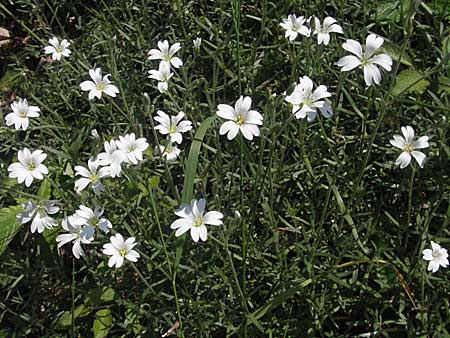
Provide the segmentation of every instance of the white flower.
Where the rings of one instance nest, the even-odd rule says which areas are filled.
[[[181,151],[177,146],[176,144],[169,144],[165,146],[161,145],[159,146],[159,150],[158,152],[158,147],[155,147],[154,151],[155,155],[160,155],[160,153],[162,157],[165,157],[167,162],[174,162],[179,156],[181,152]]]
[[[140,255],[137,251],[133,250],[134,246],[137,244],[134,237],[131,237],[126,240],[118,233],[114,236],[110,236],[110,243],[104,244],[103,247],[103,254],[111,256],[109,259],[108,264],[109,267],[114,267],[118,268],[122,266],[125,258],[132,262],[137,262]]]
[[[70,216],[64,218],[61,225],[63,229],[69,232],[69,233],[59,235],[55,238],[58,243],[58,248],[59,248],[68,243],[73,241],[74,242],[72,250],[74,257],[78,259],[85,254],[81,246],[81,243],[86,244],[90,244],[93,240],[94,228],[89,226],[83,226],[75,221],[75,216]]]
[[[41,204],[39,203],[35,204],[32,200],[28,200],[28,202],[21,204],[25,212],[17,214],[16,218],[20,224],[24,224],[28,222],[33,218],[30,228],[31,232],[34,233],[36,232],[41,233],[46,229],[51,229],[55,226],[57,226],[57,221],[47,214],[55,214],[59,211],[59,207],[55,205],[57,202],[51,201]]]
[[[400,165],[401,170],[406,167],[410,164],[411,159],[411,155],[415,158],[421,168],[423,167],[424,160],[427,156],[422,152],[415,150],[418,149],[429,148],[429,142],[428,144],[429,136],[421,136],[418,140],[414,141],[415,135],[414,130],[410,125],[405,127],[401,127],[401,130],[404,136],[394,135],[392,140],[389,142],[394,146],[402,150],[402,153],[398,157],[396,161],[396,165]]]
[[[286,29],[285,37],[292,41],[296,39],[299,33],[300,34],[309,37],[311,32],[310,28],[307,27],[303,24],[307,21],[306,20],[303,16],[301,16],[297,18],[295,14],[291,14],[290,16],[289,14],[287,19],[283,19],[283,22],[279,25],[283,28]]]
[[[115,140],[111,140],[110,142],[106,141],[104,142],[104,146],[105,152],[98,154],[98,158],[100,166],[107,166],[109,169],[110,177],[115,178],[113,177],[120,176],[122,168],[121,167],[122,162],[124,162],[126,158],[125,152],[117,148],[117,144]]]
[[[23,149],[18,151],[18,158],[19,162],[12,163],[8,168],[10,178],[17,178],[19,184],[24,182],[27,187],[31,185],[34,179],[42,180],[44,175],[48,174],[48,168],[44,165],[42,163],[48,155],[41,150],[35,150],[32,154],[28,148]]]
[[[296,116],[297,119],[308,117],[309,122],[313,121],[317,115],[317,109],[319,109],[322,113],[327,118],[332,116],[332,110],[329,104],[322,99],[332,96],[327,90],[327,87],[323,85],[318,86],[313,92],[313,81],[307,76],[299,77],[299,84],[296,85],[291,95],[286,96],[285,100],[293,105],[293,109],[292,113]]]
[[[91,130],[91,135],[94,139],[98,139],[99,137],[99,136],[98,132],[95,128]]]
[[[327,46],[330,40],[330,33],[338,33],[343,34],[343,31],[341,26],[336,23],[337,22],[334,18],[330,17],[326,17],[323,22],[323,25],[321,25],[320,20],[316,17],[314,17],[315,25],[314,34],[317,34],[318,44],[322,44],[322,43]]]
[[[449,265],[447,249],[443,248],[438,244],[432,241],[431,242],[432,249],[426,249],[422,251],[423,257],[424,260],[429,261],[428,267],[428,271],[432,271],[433,273],[437,272],[441,265],[444,269]]]
[[[143,152],[147,149],[149,145],[146,141],[146,138],[140,138],[136,139],[135,134],[131,133],[124,136],[120,136],[118,141],[116,142],[118,149],[122,151],[126,155],[125,161],[129,163],[138,164],[138,162],[143,160]]]
[[[100,99],[103,93],[104,93],[112,97],[116,97],[116,94],[119,93],[119,89],[114,85],[113,85],[109,79],[110,73],[102,77],[100,68],[98,68],[89,70],[89,74],[93,81],[85,81],[80,84],[81,90],[85,91],[89,91],[88,97],[90,101],[96,97]]]
[[[379,85],[381,81],[381,73],[377,66],[378,65],[385,69],[387,71],[391,71],[392,61],[391,57],[386,54],[376,54],[384,42],[384,39],[373,34],[370,34],[366,39],[365,51],[363,54],[361,44],[357,41],[349,39],[343,44],[343,48],[356,56],[351,55],[343,57],[337,62],[338,67],[342,67],[340,71],[349,71],[359,66],[363,67],[365,81],[368,87],[374,83]]]
[[[227,134],[228,141],[236,137],[237,133],[240,131],[245,138],[249,140],[252,140],[254,136],[260,136],[260,131],[258,125],[263,125],[263,118],[261,114],[255,110],[250,110],[252,101],[251,97],[244,97],[242,96],[236,101],[234,109],[232,106],[225,104],[220,104],[218,105],[216,114],[220,117],[229,120],[222,124],[219,131],[220,135]]]
[[[52,54],[52,59],[55,60],[60,60],[62,56],[68,57],[71,53],[71,51],[67,48],[71,45],[70,44],[66,39],[63,39],[60,43],[59,40],[55,37],[53,37],[49,39],[50,46],[47,46],[43,49],[45,50],[45,54]]]
[[[150,73],[149,78],[155,79],[160,82],[158,82],[158,90],[162,93],[163,93],[168,90],[168,82],[170,78],[174,75],[170,70],[170,64],[164,62],[160,62],[159,66],[159,70],[151,70],[147,73]]]
[[[181,145],[182,139],[182,133],[187,132],[192,129],[192,122],[187,120],[185,121],[181,121],[185,115],[184,112],[180,112],[175,116],[170,116],[163,112],[162,110],[157,111],[157,115],[154,119],[161,124],[155,127],[161,134],[166,135],[168,134],[170,138],[170,142],[175,142]]]
[[[193,43],[194,49],[199,50],[201,46],[202,40],[202,38],[198,37],[197,38],[193,40]]]
[[[94,211],[90,208],[83,205],[80,205],[79,209],[75,212],[74,219],[75,224],[86,226],[90,226],[94,228],[94,229],[98,227],[101,230],[105,233],[108,233],[112,226],[111,222],[108,219],[101,217],[104,211],[104,208],[100,208],[96,207]]]
[[[29,106],[26,99],[19,99],[19,101],[14,101],[10,106],[13,112],[9,113],[5,118],[7,127],[14,124],[16,130],[22,129],[25,130],[29,127],[29,118],[38,117],[39,115],[40,108],[36,106]]]
[[[98,194],[104,191],[104,186],[99,180],[104,177],[109,177],[110,173],[109,167],[103,167],[98,170],[99,166],[99,160],[95,158],[96,159],[88,159],[88,166],[89,170],[82,166],[75,166],[75,175],[83,176],[75,182],[75,190],[79,193],[83,190],[91,183],[91,187],[95,194]]]
[[[208,224],[218,226],[223,224],[222,220],[223,214],[217,211],[210,211],[204,214],[206,203],[205,199],[201,199],[199,200],[193,199],[190,204],[182,204],[179,209],[174,213],[181,218],[179,218],[171,224],[171,229],[177,229],[175,235],[176,237],[180,236],[189,230],[192,238],[196,243],[200,238],[203,242],[207,240],[207,229],[205,224]]]
[[[169,49],[169,44],[167,40],[157,42],[159,50],[157,49],[151,49],[148,53],[148,58],[151,60],[156,60],[160,59],[164,63],[171,64],[173,67],[178,68],[184,64],[181,59],[177,57],[174,57],[174,54],[181,49],[180,43],[174,43]]]

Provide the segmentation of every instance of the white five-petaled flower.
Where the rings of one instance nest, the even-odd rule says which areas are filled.
[[[170,48],[168,40],[158,41],[158,46],[159,50],[157,49],[151,49],[148,53],[148,58],[151,60],[156,60],[160,59],[164,63],[171,64],[173,67],[178,68],[183,65],[182,60],[178,57],[173,56],[181,49],[180,43],[175,43]]]
[[[98,158],[100,166],[106,166],[109,168],[110,176],[113,178],[117,176],[120,176],[122,168],[121,167],[122,162],[124,162],[126,158],[125,152],[117,148],[117,144],[115,140],[111,140],[110,142],[106,141],[104,142],[104,146],[105,152],[98,154]]]
[[[124,136],[120,136],[116,142],[118,149],[122,151],[126,155],[125,161],[134,164],[138,164],[138,162],[143,160],[143,153],[150,145],[146,142],[146,138],[140,138],[136,139],[135,134],[131,133]]]
[[[75,190],[79,193],[83,190],[91,183],[91,187],[95,194],[98,194],[104,191],[104,187],[100,180],[100,179],[105,177],[109,177],[110,173],[110,167],[103,167],[99,169],[99,159],[88,159],[88,169],[82,166],[75,166],[75,175],[83,176],[76,181],[75,182]]]
[[[162,93],[163,93],[168,90],[168,82],[173,75],[174,75],[170,70],[170,66],[169,64],[164,62],[160,62],[158,70],[150,70],[148,73],[150,74],[149,77],[158,81],[158,90]]]
[[[332,110],[329,104],[322,99],[332,96],[327,90],[327,87],[323,85],[318,86],[313,92],[313,81],[307,76],[299,77],[299,84],[296,85],[291,95],[286,96],[285,100],[293,105],[292,113],[295,114],[296,118],[298,119],[307,117],[309,122],[313,121],[317,115],[317,109],[319,109],[324,116],[328,118],[332,116]]]
[[[67,48],[71,45],[70,44],[66,39],[63,39],[60,43],[59,40],[55,37],[53,37],[49,39],[49,41],[50,45],[44,48],[45,54],[52,54],[52,59],[55,60],[61,60],[62,56],[68,57],[71,53],[71,51]]]
[[[220,104],[218,105],[216,114],[220,117],[229,120],[222,124],[219,131],[220,135],[227,134],[228,141],[234,139],[240,130],[245,139],[252,140],[254,136],[260,136],[260,131],[258,125],[263,125],[263,118],[261,114],[255,110],[250,110],[252,101],[251,97],[244,97],[242,96],[236,101],[234,109],[232,106],[225,104]]]
[[[169,142],[175,142],[181,145],[182,141],[182,133],[187,132],[192,129],[192,122],[187,120],[186,121],[182,121],[185,115],[182,111],[175,116],[169,116],[164,112],[158,109],[157,115],[154,119],[161,124],[155,127],[161,134],[166,135],[168,134],[170,138]]]
[[[193,43],[194,49],[198,51],[200,49],[202,41],[202,38],[201,37],[197,37],[197,38],[193,40]]]
[[[197,200],[193,199],[190,204],[182,204],[178,210],[174,213],[181,218],[179,218],[171,224],[171,229],[177,229],[175,235],[176,237],[180,236],[189,230],[192,238],[196,243],[200,238],[203,242],[207,240],[207,229],[205,225],[206,224],[218,226],[223,224],[222,220],[223,214],[217,211],[210,211],[205,214],[206,200],[204,199]]]
[[[318,35],[317,36],[319,46],[322,43],[327,46],[330,40],[330,33],[338,33],[343,34],[343,31],[341,26],[336,23],[337,22],[334,18],[330,17],[326,17],[324,20],[322,25],[321,26],[320,20],[316,17],[314,17],[315,25],[314,34]]]
[[[57,225],[57,221],[53,218],[47,215],[55,214],[59,211],[59,207],[57,206],[55,201],[49,201],[45,203],[34,203],[31,199],[26,203],[22,203],[22,206],[25,212],[17,214],[16,218],[20,224],[28,223],[32,218],[33,220],[30,227],[31,232],[34,233],[36,232],[41,233],[46,229],[51,229]]]
[[[8,126],[14,125],[16,130],[22,129],[25,130],[29,127],[29,118],[38,117],[39,115],[40,108],[36,106],[32,106],[28,105],[27,99],[19,99],[19,101],[14,101],[10,106],[13,112],[9,113],[5,118],[7,127]]]
[[[119,93],[119,89],[114,85],[113,85],[109,79],[110,74],[105,75],[102,77],[100,68],[97,68],[89,70],[89,74],[93,81],[85,81],[80,84],[81,90],[85,91],[89,91],[88,97],[90,101],[96,97],[100,99],[103,93],[104,93],[112,97],[117,97],[115,95]]]
[[[89,226],[94,228],[98,228],[105,233],[108,233],[112,226],[111,222],[107,218],[101,217],[104,211],[104,208],[100,208],[96,207],[94,211],[90,208],[83,205],[80,205],[79,209],[75,212],[74,223],[84,226]]]
[[[389,72],[392,66],[392,60],[390,56],[386,54],[376,54],[383,44],[384,39],[373,34],[370,34],[366,39],[365,52],[363,53],[361,44],[357,41],[349,39],[342,45],[344,49],[354,54],[342,57],[336,64],[341,67],[341,71],[349,71],[359,66],[363,67],[365,82],[369,87],[373,84],[380,84],[381,80],[381,73],[377,66],[380,66]]]
[[[443,248],[438,244],[432,241],[431,242],[432,249],[426,249],[422,251],[423,257],[424,260],[429,261],[428,267],[428,271],[432,271],[433,273],[437,272],[441,265],[444,269],[449,265],[447,249]]]
[[[48,155],[41,150],[36,150],[32,152],[27,148],[18,151],[18,158],[19,162],[12,163],[8,168],[10,178],[17,178],[19,184],[25,182],[25,186],[29,187],[32,183],[34,179],[42,180],[44,175],[48,174],[48,168],[44,165],[42,163]]]
[[[177,146],[176,144],[169,143],[168,145],[164,146],[165,145],[160,145],[158,151],[158,147],[155,147],[154,151],[155,155],[160,155],[163,157],[165,157],[167,162],[174,162],[179,156],[181,152],[181,151]]]
[[[400,166],[401,170],[410,164],[412,155],[415,158],[421,168],[422,168],[426,155],[420,151],[415,150],[417,149],[421,149],[430,147],[428,142],[429,138],[428,136],[423,136],[418,139],[414,142],[415,135],[414,130],[410,125],[405,127],[401,127],[401,130],[404,137],[398,135],[394,135],[392,140],[389,142],[394,146],[402,150],[402,153],[398,157],[395,164]]]
[[[309,28],[303,24],[307,21],[305,17],[301,16],[297,18],[295,14],[290,14],[287,19],[283,19],[283,22],[279,25],[283,28],[286,29],[285,37],[292,41],[296,39],[299,33],[300,34],[309,37],[311,32],[310,28]]]
[[[108,267],[113,267],[120,268],[124,262],[124,258],[132,262],[137,262],[140,255],[137,251],[133,250],[134,246],[137,244],[134,237],[131,237],[125,240],[118,232],[116,235],[110,237],[110,243],[104,244],[103,247],[103,254],[110,256],[108,263]]]
[[[93,240],[94,228],[89,226],[81,226],[80,222],[76,222],[75,216],[68,216],[63,219],[61,225],[63,229],[69,232],[69,233],[58,235],[56,239],[59,248],[68,243],[73,241],[72,254],[78,259],[85,254],[80,244],[90,244]]]

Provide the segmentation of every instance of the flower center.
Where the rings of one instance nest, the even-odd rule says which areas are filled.
[[[433,252],[432,255],[433,258],[435,259],[440,257],[441,256],[439,252]]]
[[[410,144],[406,144],[404,148],[403,149],[404,152],[411,153],[413,150],[412,146]]]
[[[46,210],[45,210],[44,206],[37,206],[37,212],[40,216],[42,218],[46,216],[47,216]]]
[[[242,115],[238,115],[240,116],[237,116],[235,121],[237,125],[241,126],[242,125],[245,123],[245,120],[243,116]]]
[[[36,165],[34,163],[30,163],[26,166],[27,170],[32,171],[36,168]]]
[[[27,112],[25,111],[21,111],[18,113],[19,117],[23,118],[27,117]]]
[[[198,217],[194,220],[193,225],[195,227],[200,227],[203,223],[203,219],[202,217]]]
[[[177,126],[171,123],[169,127],[169,133],[175,133],[177,130]]]
[[[363,67],[364,67],[368,65],[369,63],[369,61],[366,57],[362,56],[360,60],[362,68]]]
[[[100,91],[106,90],[105,89],[105,84],[101,83],[100,83],[96,85],[96,89]]]
[[[97,173],[90,173],[89,178],[91,182],[96,182],[98,179]]]
[[[128,153],[131,153],[135,151],[136,149],[134,145],[132,145],[127,148]]]
[[[171,58],[171,56],[167,54],[168,55],[164,55],[164,59],[163,60],[167,62],[170,62]]]
[[[125,255],[126,257],[127,251],[125,248],[123,248],[119,250],[119,252],[120,256],[124,257]]]
[[[59,47],[55,48],[55,49],[57,53],[61,53],[62,52],[62,48],[60,47]]]
[[[95,227],[98,226],[99,222],[99,219],[96,217],[95,217],[90,220],[90,224]]]

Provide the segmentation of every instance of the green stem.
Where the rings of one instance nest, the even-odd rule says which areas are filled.
[[[151,204],[155,220],[157,224],[164,253],[166,257],[167,267],[168,265],[170,276],[171,274],[171,280],[177,313],[178,321],[180,325],[180,329],[182,337],[184,337],[183,327],[182,323],[181,314],[178,297],[177,293],[176,282],[176,275],[173,271],[171,265],[170,258],[168,253],[163,235],[162,228],[160,223],[153,192],[151,187],[149,187],[149,192]]]
[[[74,320],[75,320],[74,316],[75,300],[75,260],[76,259],[72,258],[72,276],[71,295],[71,337],[74,338],[75,338],[75,325]]]
[[[246,271],[247,251],[248,247],[247,238],[247,228],[248,224],[244,220],[243,212],[244,208],[244,146],[244,142],[242,134],[240,134],[240,187],[240,206],[241,216],[242,246],[243,267],[242,268],[242,294],[243,300],[246,308]],[[247,313],[244,320],[244,337],[248,336],[247,335],[247,327],[246,323]]]
[[[409,237],[409,228],[411,220],[412,204],[412,199],[413,187],[414,179],[416,171],[416,169],[412,164],[411,173],[411,174],[409,182],[408,199],[408,203],[407,218],[406,225],[404,231],[406,231],[405,247],[407,247],[407,245]]]
[[[238,77],[239,93],[239,97],[242,93],[241,73],[240,54],[240,6],[241,8],[240,0],[235,0],[234,5],[234,12],[233,10],[234,22],[235,26],[236,38],[237,42],[236,49],[238,69]]]

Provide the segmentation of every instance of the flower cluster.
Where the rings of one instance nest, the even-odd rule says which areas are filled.
[[[187,120],[182,120],[185,116],[184,112],[180,112],[175,116],[169,116],[164,112],[158,109],[157,115],[154,119],[159,123],[155,128],[155,130],[158,130],[160,134],[168,136],[166,147],[162,145],[155,147],[155,153],[157,156],[160,151],[162,157],[166,157],[167,161],[171,162],[175,161],[181,152],[175,143],[180,144],[182,143],[183,138],[182,134],[186,133],[192,129],[192,122]]]
[[[290,14],[288,18],[284,19],[280,26],[286,30],[285,37],[292,41],[296,40],[299,34],[308,37],[313,33],[313,35],[317,35],[317,40],[319,45],[321,44],[328,45],[330,38],[330,33],[335,33],[344,34],[341,26],[337,24],[337,22],[334,18],[330,17],[326,17],[321,25],[320,19],[316,17],[311,17],[307,19],[303,16],[296,17],[296,14]],[[306,26],[311,22],[311,19],[314,19],[314,28]]]
[[[168,83],[174,74],[171,71],[171,66],[177,69],[181,67],[183,63],[181,59],[175,55],[181,48],[180,43],[176,43],[170,46],[168,40],[158,42],[158,49],[151,49],[148,53],[148,60],[161,60],[159,64],[158,70],[154,69],[149,71],[149,78],[154,79],[158,81],[158,89],[162,94],[168,90]]]

